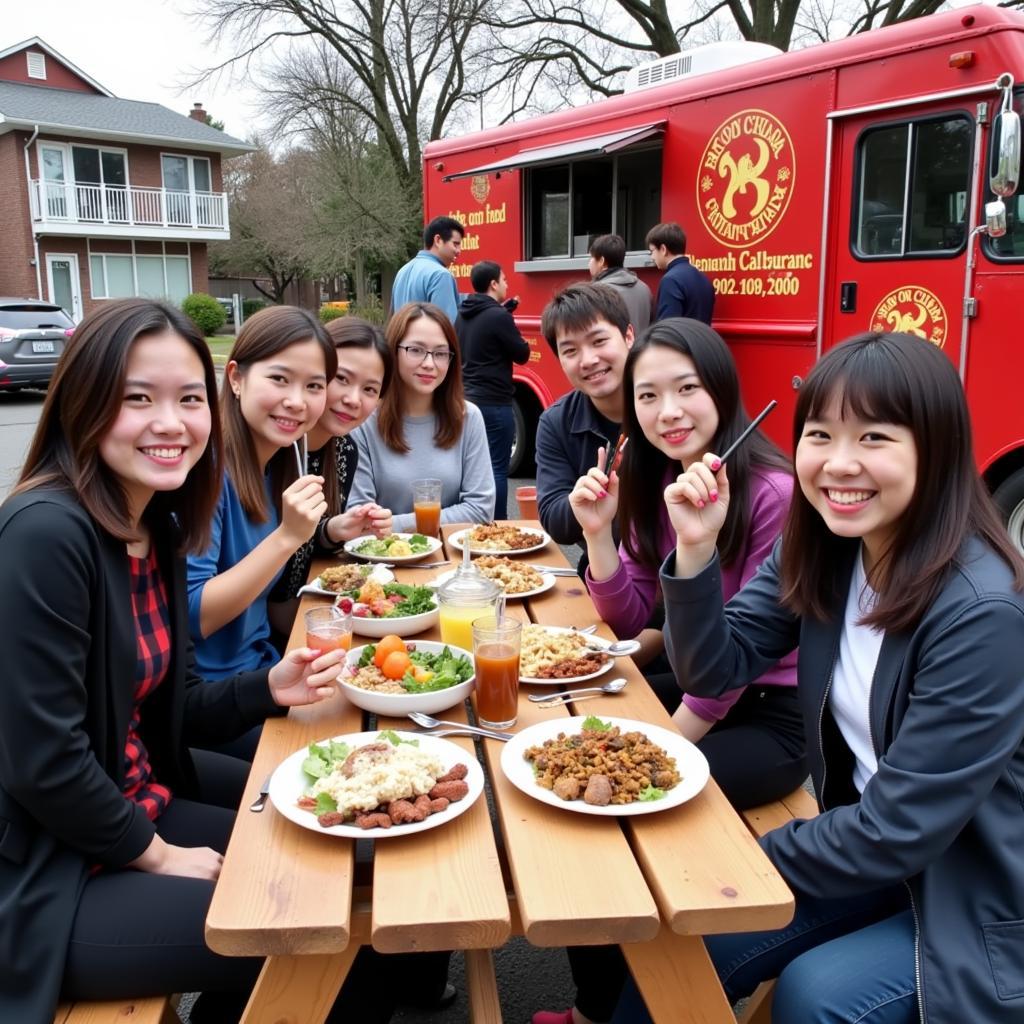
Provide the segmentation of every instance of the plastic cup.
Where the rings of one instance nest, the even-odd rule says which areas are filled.
[[[538,519],[538,513],[537,492],[535,486],[521,486],[516,488],[515,495],[517,503],[519,507],[519,519],[525,519],[534,520]]]
[[[351,613],[346,613],[336,606],[312,608],[304,613],[306,633],[306,646],[324,653],[338,649],[351,650],[353,636]]]
[[[429,537],[438,537],[440,532],[442,480],[437,479],[421,479],[412,481],[413,501],[413,510],[415,515],[417,532]]]
[[[502,729],[515,725],[517,718],[522,621],[505,617],[499,622],[494,616],[474,620],[472,625],[477,718],[482,725]]]

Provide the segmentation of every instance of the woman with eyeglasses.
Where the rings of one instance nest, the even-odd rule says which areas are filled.
[[[495,488],[484,421],[478,408],[464,399],[458,344],[453,325],[438,307],[425,303],[407,303],[394,314],[387,325],[385,338],[395,358],[396,379],[370,418],[352,434],[358,448],[358,463],[347,505],[348,509],[372,501],[393,511],[393,530],[406,533],[415,530],[411,481],[419,477],[437,478],[442,481],[441,521],[451,523],[488,523],[494,515]]]

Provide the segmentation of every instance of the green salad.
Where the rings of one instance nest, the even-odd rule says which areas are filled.
[[[357,617],[386,618],[408,617],[435,610],[435,593],[431,588],[394,582],[386,584],[364,585],[363,587],[343,592],[343,596],[348,598],[353,603],[347,608],[344,601],[339,601],[339,606],[346,611],[352,611]]]
[[[356,553],[366,555],[402,557],[429,552],[431,545],[429,539],[425,536],[418,533],[406,536],[394,534],[381,539],[368,539],[355,548]]]
[[[474,669],[472,663],[465,655],[453,653],[447,645],[438,654],[417,650],[413,644],[407,644],[407,652],[413,667],[398,681],[408,693],[416,694],[433,692],[450,688],[468,680],[473,675]],[[376,645],[370,644],[365,646],[358,661],[358,668],[363,668],[374,663]]]

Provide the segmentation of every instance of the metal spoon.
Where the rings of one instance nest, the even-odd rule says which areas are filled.
[[[464,723],[440,720],[424,713],[416,712],[408,712],[407,717],[417,724],[425,728],[448,727],[490,738],[503,739],[508,739],[510,734],[478,727]]]
[[[587,693],[617,693],[624,689],[627,684],[626,678],[618,678],[609,681],[600,687],[587,687],[558,693],[553,695],[549,693],[543,694],[529,694],[528,699],[532,702],[537,703],[568,700],[577,695]]]
[[[623,640],[610,643],[606,646],[591,645],[586,648],[588,651],[592,651],[596,653],[603,653],[615,657],[632,655],[639,651],[641,646],[640,643],[634,640]]]

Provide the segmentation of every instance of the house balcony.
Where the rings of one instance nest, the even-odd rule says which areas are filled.
[[[223,193],[180,191],[162,188],[54,182],[35,179],[30,182],[31,213],[34,232],[52,235],[64,235],[172,240],[226,240],[230,237],[227,196]]]

